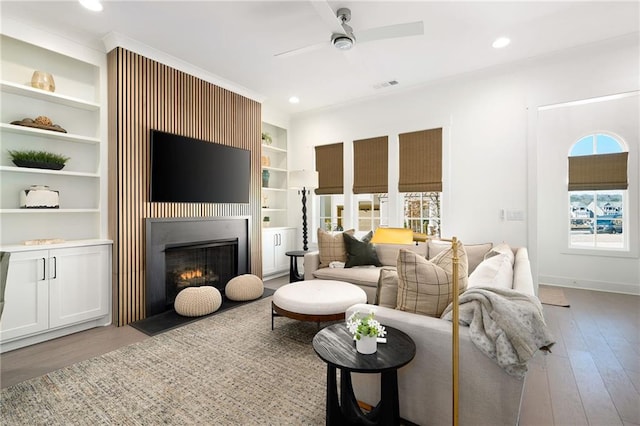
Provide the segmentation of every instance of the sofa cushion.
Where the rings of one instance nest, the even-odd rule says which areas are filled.
[[[426,258],[427,252],[427,243],[421,242],[417,244],[376,244],[375,247],[378,258],[380,262],[383,266],[391,266],[396,267],[398,255],[400,249],[407,249],[415,252]]]
[[[398,282],[398,276],[395,268],[387,267],[383,267],[380,271],[377,286],[376,296],[374,304],[377,305],[390,308],[395,308],[397,304]]]
[[[439,317],[452,299],[452,286],[451,277],[444,269],[430,261],[408,250],[402,249],[399,254],[398,261],[398,285],[396,305],[396,309],[435,317]]]
[[[318,242],[318,246],[320,261],[319,268],[327,268],[331,262],[336,261],[345,263],[347,259],[347,254],[342,232],[336,233],[331,233],[319,228],[317,232]],[[353,235],[356,230],[352,229],[343,232],[347,234]]]
[[[468,284],[468,288],[483,286],[489,287],[512,288],[513,284],[513,267],[509,256],[503,253],[489,258],[480,263],[473,273],[469,277]]]
[[[371,287],[375,288],[377,284],[381,268],[373,266],[358,266],[351,268],[322,268],[313,272],[313,277],[319,279],[342,281],[347,282],[365,287]]]
[[[458,276],[459,278],[458,283],[459,293],[461,293],[467,288],[468,280],[468,262],[466,250],[466,246],[460,241],[458,241],[457,249],[458,263]],[[449,274],[453,277],[453,251],[450,246],[431,259],[431,261],[444,269]]]
[[[465,244],[465,250],[467,254],[468,264],[468,273],[471,274],[475,269],[484,259],[487,254],[492,248],[494,244],[490,243],[472,244]],[[447,248],[451,246],[450,242],[438,240],[429,240],[428,245],[428,258],[433,259],[438,254]]]
[[[350,268],[356,266],[369,265],[382,266],[377,256],[375,248],[370,242],[373,235],[372,230],[360,240],[349,234],[344,233],[343,236],[347,253],[347,259],[345,264],[345,268]]]

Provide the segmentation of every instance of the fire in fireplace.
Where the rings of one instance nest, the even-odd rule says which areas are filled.
[[[237,270],[237,261],[238,243],[237,239],[202,242],[195,244],[183,244],[167,246],[165,250],[166,285],[167,305],[172,305],[178,293],[186,287],[199,286],[215,286],[223,295],[225,286],[230,279],[238,275]]]

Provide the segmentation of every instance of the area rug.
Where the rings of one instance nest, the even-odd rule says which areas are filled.
[[[315,353],[310,342],[317,331],[317,324],[291,320],[287,318],[276,318],[276,329],[271,331],[271,296],[183,326],[94,358],[1,390],[1,412],[2,424],[21,425],[95,425],[108,424],[131,425],[185,424],[228,425],[277,425],[296,424],[319,425],[325,423],[326,366]]]
[[[538,297],[542,304],[564,307],[570,307],[570,304],[568,302],[562,289],[550,286],[539,285],[538,290]]]

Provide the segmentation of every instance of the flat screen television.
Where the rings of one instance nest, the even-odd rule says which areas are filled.
[[[250,152],[247,150],[151,129],[151,163],[150,198],[152,202],[232,203],[248,203],[250,182]]]

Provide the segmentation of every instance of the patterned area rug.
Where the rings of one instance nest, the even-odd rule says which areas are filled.
[[[20,425],[80,425],[115,424],[122,425],[195,424],[222,425],[239,424],[246,425],[325,424],[326,365],[315,354],[310,342],[317,331],[316,323],[299,322],[285,318],[276,318],[276,329],[271,331],[270,297],[201,320],[150,338],[143,341],[2,390],[1,395],[1,416],[3,424]]]

